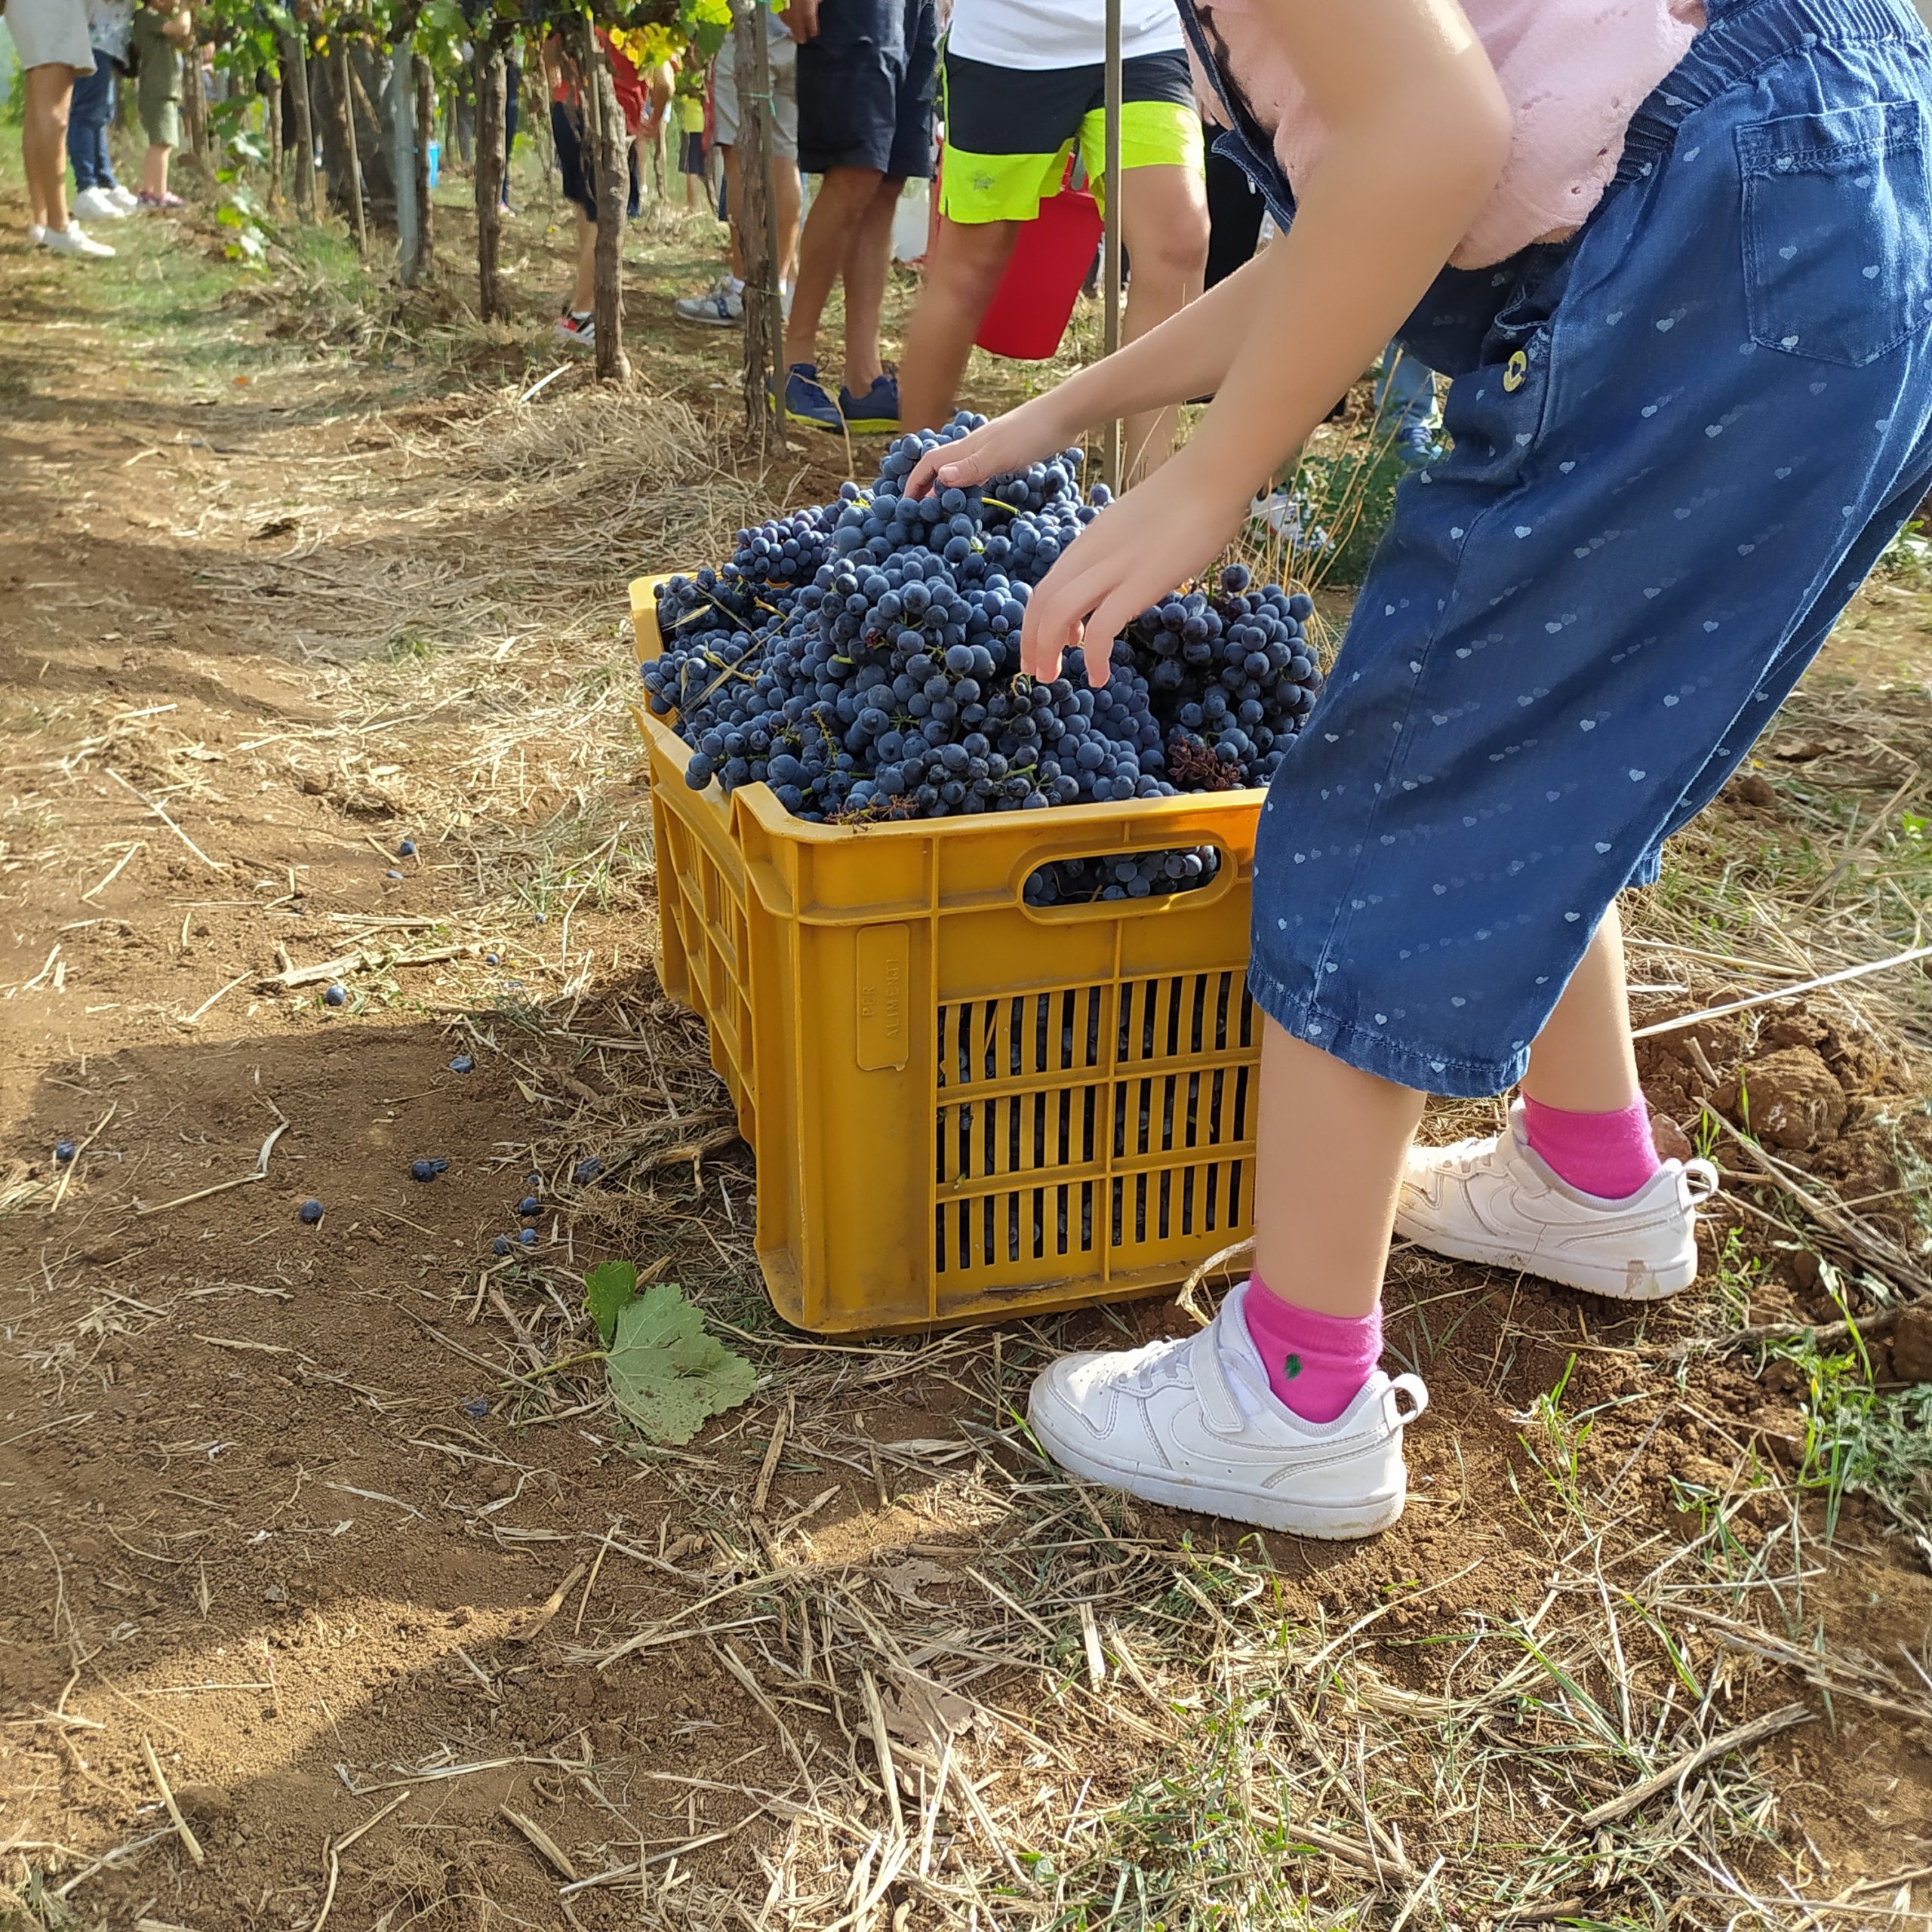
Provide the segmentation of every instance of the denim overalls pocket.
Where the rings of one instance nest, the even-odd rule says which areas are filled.
[[[1932,232],[1928,232],[1925,113],[1921,103],[1901,100],[1779,118],[1737,129],[1735,137],[1742,180],[1745,283],[1752,338],[1762,347],[1840,365],[1863,367],[1932,325]]]
[[[1558,245],[1537,247],[1512,263],[1515,284],[1506,302],[1494,311],[1481,341],[1477,365],[1451,380],[1444,421],[1454,446],[1443,472],[1458,481],[1505,488],[1516,481],[1542,429],[1552,381],[1555,313],[1568,278],[1567,248]]]

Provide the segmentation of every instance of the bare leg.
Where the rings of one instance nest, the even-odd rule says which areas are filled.
[[[169,165],[172,151],[170,147],[151,144],[146,149],[143,158],[139,192],[158,199],[168,191]]]
[[[785,358],[787,366],[815,363],[817,331],[832,286],[847,259],[852,239],[877,196],[882,177],[874,170],[840,167],[826,172],[801,233],[798,275],[792,312],[786,333]]]
[[[1264,1021],[1257,1134],[1255,1272],[1281,1300],[1319,1313],[1355,1318],[1368,1313],[1380,1297],[1407,1153],[1420,1118],[1425,1095],[1366,1074],[1293,1037],[1269,1019]]]
[[[1629,1107],[1641,1092],[1630,1030],[1620,914],[1613,901],[1546,1024],[1532,1045],[1530,1064],[1521,1091],[1546,1106],[1579,1113],[1612,1112]]]
[[[845,295],[844,382],[855,395],[864,395],[883,371],[881,358],[880,331],[884,293],[890,266],[892,225],[903,177],[883,177],[851,238],[843,269]]]
[[[590,312],[594,306],[596,224],[573,203],[577,235],[576,260],[571,305],[572,313],[581,315]]]
[[[1373,1307],[1380,1293],[1407,1152],[1420,1118],[1424,1096],[1362,1072],[1291,1036],[1270,1020],[1264,1023],[1257,1128],[1255,1272],[1282,1300],[1324,1314],[1359,1317]],[[1579,1112],[1611,1112],[1628,1106],[1639,1092],[1629,1029],[1618,912],[1613,903],[1534,1047],[1524,1090],[1547,1105]]]
[[[742,204],[740,188],[737,144],[721,144],[719,149],[726,184],[726,197],[730,217],[728,226],[728,263],[730,272],[734,277],[743,279],[744,254],[740,240],[740,226]]]
[[[793,282],[797,274],[802,183],[795,162],[781,156],[774,160],[776,221],[781,282],[788,285]]]
[[[26,70],[22,149],[32,220],[56,232],[65,231],[69,220],[66,192],[66,139],[75,70],[64,63],[45,63]]]
[[[1017,242],[1018,223],[1004,221],[962,224],[943,216],[928,260],[922,290],[908,326],[900,377],[900,420],[906,429],[939,426],[951,418],[975,337]]]
[[[1121,184],[1121,235],[1132,271],[1123,321],[1123,339],[1129,343],[1165,320],[1202,293],[1208,239],[1208,220],[1203,181],[1195,172],[1183,167],[1159,165],[1134,168],[1124,173]],[[1123,426],[1130,482],[1139,480],[1165,462],[1171,454],[1179,423],[1178,409],[1129,417]]]

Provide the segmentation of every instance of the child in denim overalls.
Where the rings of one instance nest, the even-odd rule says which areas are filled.
[[[1404,1500],[1401,1432],[1427,1399],[1418,1380],[1381,1373],[1379,1292],[1392,1229],[1448,1256],[1524,1269],[1598,1296],[1642,1301],[1685,1288],[1695,1275],[1694,1208],[1716,1177],[1654,1153],[1629,1040],[1616,895],[1657,877],[1661,844],[1715,795],[1797,678],[1874,560],[1932,486],[1932,45],[1907,0],[1482,0],[1448,1],[1180,0],[1183,20],[1226,128],[1218,144],[1247,169],[1286,232],[1263,257],[1135,345],[927,459],[913,485],[972,481],[1061,447],[1086,426],[1209,391],[1219,395],[1186,450],[1096,520],[1033,594],[1022,655],[1045,675],[1086,631],[1105,638],[1219,553],[1252,495],[1389,335],[1447,376],[1450,454],[1404,484],[1324,696],[1270,789],[1257,841],[1251,988],[1264,1013],[1254,1272],[1195,1338],[1058,1361],[1035,1385],[1029,1414],[1041,1442],[1072,1472],[1152,1500],[1318,1537],[1366,1534],[1395,1520]],[[1521,1084],[1505,1134],[1447,1149],[1412,1146],[1426,1092],[1482,1096]]]

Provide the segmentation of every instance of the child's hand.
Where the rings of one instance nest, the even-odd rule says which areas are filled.
[[[1030,463],[1058,454],[1072,441],[1078,432],[1065,422],[1051,392],[993,419],[964,437],[929,451],[906,481],[905,493],[916,500],[936,488],[970,488],[998,475],[1026,469]]]
[[[1048,681],[1059,675],[1063,654],[1091,635],[1094,647],[1086,652],[1087,675],[1093,686],[1103,685],[1109,678],[1112,641],[1132,618],[1205,568],[1238,528],[1247,503],[1244,494],[1225,501],[1226,492],[1202,489],[1183,453],[1103,511],[1055,563],[1027,602],[1022,636],[1021,670]]]

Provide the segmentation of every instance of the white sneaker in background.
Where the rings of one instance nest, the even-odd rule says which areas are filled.
[[[88,235],[78,223],[71,220],[65,230],[47,229],[41,237],[41,245],[53,252],[94,258],[112,258],[116,251]]]
[[[1274,1396],[1241,1312],[1245,1283],[1225,1297],[1213,1323],[1193,1337],[1161,1341],[1133,1351],[1074,1355],[1054,1362],[1035,1380],[1027,1419],[1041,1447],[1068,1472],[1150,1501],[1318,1538],[1343,1539],[1370,1536],[1400,1517],[1407,1494],[1402,1432],[1426,1409],[1428,1394],[1418,1377],[1374,1373],[1343,1415],[1327,1424],[1307,1423]]]
[[[77,195],[70,205],[74,217],[91,220],[118,220],[128,218],[128,212],[107,190],[92,186]]]
[[[729,275],[721,276],[711,288],[698,295],[678,298],[673,302],[674,313],[680,319],[715,327],[734,327],[743,323],[743,285]]]
[[[117,183],[105,191],[125,214],[132,214],[140,205],[138,195],[123,185]]]
[[[1707,1161],[1668,1161],[1643,1188],[1625,1200],[1609,1200],[1583,1192],[1565,1183],[1527,1143],[1521,1100],[1512,1104],[1506,1134],[1437,1148],[1413,1147],[1398,1205],[1395,1233],[1438,1254],[1484,1265],[1515,1268],[1572,1287],[1619,1300],[1652,1300],[1667,1297],[1691,1285],[1698,1269],[1695,1209],[1718,1189],[1718,1172]]]

